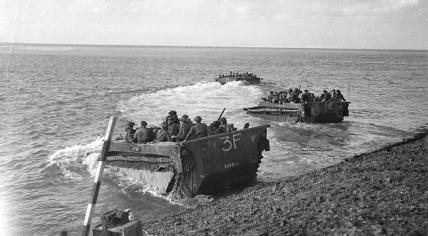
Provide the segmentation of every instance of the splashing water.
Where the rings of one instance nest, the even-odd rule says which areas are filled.
[[[88,172],[94,175],[96,168],[96,162],[102,147],[103,138],[99,137],[94,141],[87,144],[80,144],[58,150],[53,154],[49,158],[49,163],[47,167],[55,166],[59,168],[61,173],[65,178],[74,179],[81,179],[81,177],[76,171],[72,171],[77,167],[82,167],[85,165]]]
[[[223,108],[227,108],[224,116],[233,123],[244,124],[244,119],[248,118],[242,110],[245,107],[256,104],[263,93],[259,87],[255,86],[243,86],[243,82],[233,82],[222,85],[216,82],[201,82],[193,85],[183,86],[162,90],[152,93],[147,93],[134,97],[127,101],[123,102],[119,105],[120,109],[128,119],[137,121],[144,120],[157,125],[165,118],[170,110],[176,110],[179,116],[186,113],[190,117],[198,115],[202,116],[204,122],[209,123],[217,119]]]

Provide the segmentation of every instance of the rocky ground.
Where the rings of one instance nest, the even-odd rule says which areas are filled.
[[[362,154],[346,160],[339,164],[300,176],[293,177],[277,182],[261,182],[239,192],[220,197],[208,204],[199,206],[195,209],[190,209],[185,212],[143,222],[143,228],[147,234],[152,235],[304,235],[422,235],[428,235],[428,161],[426,132],[402,142],[388,146],[371,153]]]

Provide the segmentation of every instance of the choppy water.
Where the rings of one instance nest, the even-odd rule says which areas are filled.
[[[169,110],[176,110],[179,114],[200,115],[208,123],[215,119],[223,108],[227,109],[225,115],[237,128],[249,121],[251,125],[270,124],[269,135],[272,150],[268,152],[262,162],[259,175],[260,179],[279,179],[331,165],[353,155],[371,150],[411,135],[415,128],[426,125],[428,121],[428,51],[383,51],[219,48],[155,47],[126,47],[30,46],[12,49],[4,45],[0,50],[0,99],[2,110],[0,117],[0,235],[45,235],[64,230],[78,231],[82,223],[90,193],[96,155],[86,153],[99,150],[109,116],[117,114],[120,118],[115,134],[122,132],[126,119],[158,124]],[[281,123],[246,115],[241,108],[258,104],[259,98],[272,90],[299,86],[318,93],[325,89],[339,88],[351,103],[349,119],[339,124],[297,124]],[[133,208],[138,217],[145,219],[182,210],[179,206],[145,192],[145,188],[114,171],[107,171],[96,209],[97,215],[113,208]],[[222,86],[213,82],[213,77],[231,70],[252,72],[264,78],[261,86],[245,86],[239,83],[233,83]]]

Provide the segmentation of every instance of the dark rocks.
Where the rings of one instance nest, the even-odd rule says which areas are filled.
[[[144,222],[143,227],[149,234],[162,235],[315,235],[428,235],[428,157],[426,135],[419,135],[418,138],[412,138],[370,153],[362,154],[338,164],[305,175],[292,177],[276,182],[261,182],[238,193],[220,197],[213,201],[209,198],[205,198],[201,206],[176,215],[163,217],[162,219]]]

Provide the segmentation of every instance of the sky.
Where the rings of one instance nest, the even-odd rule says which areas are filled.
[[[174,0],[0,0],[0,42],[59,44],[143,45],[212,46],[241,47],[331,48],[380,49],[428,49],[428,0]]]

